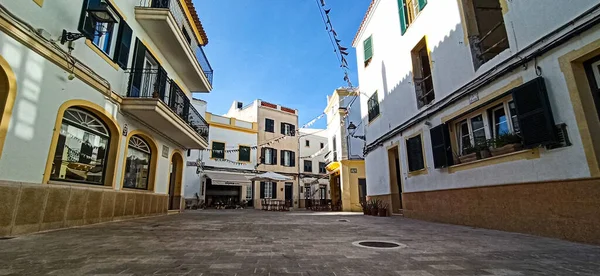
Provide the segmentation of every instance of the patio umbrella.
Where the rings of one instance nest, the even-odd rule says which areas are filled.
[[[265,172],[267,173],[259,174],[251,178],[249,178],[249,180],[256,181],[274,181],[272,182],[287,181],[292,180],[292,178],[287,176],[282,175],[274,172]]]

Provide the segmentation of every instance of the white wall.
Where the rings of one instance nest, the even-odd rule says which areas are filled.
[[[472,61],[470,49],[461,22],[461,16],[457,1],[431,0],[402,37],[400,33],[397,1],[378,0],[375,5],[373,14],[367,21],[363,31],[359,33],[355,46],[357,51],[357,63],[361,92],[367,93],[360,98],[363,121],[367,119],[367,99],[373,92],[378,91],[381,116],[370,123],[364,123],[368,143],[372,142],[387,132],[425,110],[429,114],[427,118],[433,127],[443,123],[441,118],[470,105],[467,97],[437,113],[425,108],[417,110],[415,90],[412,80],[412,62],[410,52],[420,39],[426,36],[430,51],[436,102],[441,101],[467,82],[484,73],[540,37],[571,20],[598,2],[591,0],[578,0],[576,4],[566,1],[508,1],[508,11],[505,18],[510,47],[475,71]],[[541,159],[521,160],[461,171],[450,174],[447,169],[434,169],[429,134],[430,127],[420,123],[402,132],[366,155],[367,187],[369,195],[389,194],[389,173],[387,163],[387,148],[394,143],[399,143],[403,187],[405,192],[421,191],[559,179],[588,177],[590,175],[565,81],[557,60],[561,56],[600,38],[600,28],[596,27],[537,59],[537,65],[542,67],[555,122],[565,123],[573,146],[551,150],[540,149]],[[428,174],[408,177],[405,137],[422,130]],[[526,82],[537,77],[531,61],[527,69],[519,68],[477,91],[480,99],[520,77]],[[366,69],[363,63],[363,42],[369,35],[373,35],[373,59]]]
[[[299,165],[301,173],[307,173],[319,174],[319,162],[326,163],[324,156],[328,151],[328,140],[327,133],[326,129],[311,129],[303,128],[299,130],[300,137],[299,141],[300,143],[299,147],[300,147],[299,153],[300,157],[306,157],[311,156],[316,153],[320,151],[321,153],[314,157],[301,159]],[[304,160],[312,161],[312,172],[306,172],[304,169]],[[324,147],[325,148],[321,151],[320,144],[323,143]],[[309,145],[307,148],[306,143],[307,139],[309,141]]]
[[[209,134],[209,146],[212,147],[212,141],[224,142],[226,150],[234,149],[238,149],[239,145],[252,146],[257,145],[257,138],[256,133],[243,132],[219,127],[211,126]],[[189,157],[187,157],[187,161],[194,161],[201,159],[205,167],[217,167],[221,169],[246,170],[254,170],[257,162],[257,149],[251,150],[250,162],[244,162],[244,166],[221,161],[217,161],[211,158],[210,152],[206,151],[192,150]],[[184,189],[186,198],[193,198],[196,192],[203,197],[204,193],[200,193],[201,183],[200,185],[201,175],[197,174],[195,166],[186,166],[185,172],[186,178]],[[238,162],[238,151],[235,152],[225,153],[225,159]]]

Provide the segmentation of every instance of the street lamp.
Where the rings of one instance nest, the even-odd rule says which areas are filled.
[[[95,25],[97,23],[118,23],[118,16],[115,11],[105,0],[101,0],[99,4],[95,6],[89,7],[85,12],[92,18],[92,25]],[[73,33],[63,30],[61,39],[60,41],[63,45],[67,42],[71,42],[79,39],[86,36],[81,33]],[[96,26],[93,27],[96,28]]]
[[[352,123],[354,122],[350,122],[349,126],[346,128],[350,131],[356,130],[357,127],[355,127],[357,126]]]

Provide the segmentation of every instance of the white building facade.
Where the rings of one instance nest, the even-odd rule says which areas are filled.
[[[11,235],[133,217],[160,214],[182,208],[184,159],[186,149],[199,149],[208,147],[208,124],[190,103],[191,92],[208,92],[212,90],[212,70],[201,49],[208,41],[192,4],[176,1],[155,2],[131,0],[18,1],[2,0],[0,4],[0,170],[1,202],[9,202],[2,211],[14,220],[0,227],[0,236]]]
[[[185,189],[185,198],[189,205],[204,203],[208,207],[214,207],[218,204],[224,204],[230,206],[242,205],[243,201],[253,204],[253,192],[251,182],[248,178],[255,175],[254,171],[257,164],[257,124],[255,123],[218,115],[207,112],[205,117],[211,128],[209,135],[209,150],[190,150],[187,157]]]
[[[470,0],[451,1],[435,0],[393,1],[373,0],[353,43],[357,51],[357,64],[361,94],[362,120],[366,134],[366,152],[367,192],[369,196],[389,201],[396,206],[401,206],[405,215],[411,217],[564,238],[581,241],[599,240],[600,225],[583,213],[599,209],[582,203],[590,200],[589,191],[600,187],[593,179],[600,175],[598,156],[600,148],[594,134],[600,129],[597,103],[600,74],[597,68],[600,51],[600,29],[597,18],[600,8],[597,1],[540,1]],[[550,211],[568,206],[579,211],[567,219]],[[572,225],[585,225],[584,229],[594,229],[594,234]]]
[[[300,179],[303,187],[300,191],[300,207],[306,206],[301,201],[308,199],[323,200],[330,199],[329,194],[329,178],[326,169],[327,162],[325,156],[328,152],[328,144],[327,129],[300,128],[299,131],[299,161]]]

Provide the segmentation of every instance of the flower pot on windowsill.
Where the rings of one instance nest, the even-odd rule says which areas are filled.
[[[474,153],[465,154],[461,156],[458,157],[460,161],[460,163],[466,163],[471,162],[477,160],[477,154],[476,152],[472,152]]]
[[[484,159],[488,158],[492,156],[489,149],[485,148],[487,149],[483,149],[477,153],[478,157],[477,155],[478,158],[476,159]]]
[[[491,151],[492,156],[498,156],[514,152],[518,151],[522,149],[522,144],[518,143],[515,143],[511,144],[507,144],[501,147],[495,148],[490,148],[490,153]]]

